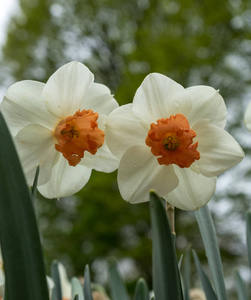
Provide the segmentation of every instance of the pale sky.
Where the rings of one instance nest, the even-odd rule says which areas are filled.
[[[2,46],[6,36],[7,25],[10,18],[13,15],[17,12],[18,8],[18,0],[0,0],[0,46]]]
[[[1,48],[4,43],[6,36],[7,30],[7,26],[11,16],[15,15],[19,8],[19,1],[17,0],[0,0],[0,59],[1,57]],[[6,85],[2,82],[0,86],[0,103],[1,103],[3,96],[6,90],[6,86],[3,85]]]

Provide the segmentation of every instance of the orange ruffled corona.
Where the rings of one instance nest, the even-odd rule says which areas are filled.
[[[177,115],[172,115],[168,118],[164,119],[164,118],[157,120],[157,124],[152,123],[150,126],[151,128],[145,141],[147,146],[151,147],[151,151],[155,156],[159,156],[158,161],[160,165],[164,165],[175,164],[182,168],[186,167],[187,168],[196,160],[200,159],[200,154],[197,150],[198,142],[193,144],[193,139],[196,135],[195,131],[191,129],[188,121],[183,114],[175,114]]]
[[[105,135],[103,131],[98,128],[98,123],[97,121],[99,114],[95,113],[91,110],[79,110],[73,115],[61,120],[55,129],[54,134],[59,144],[55,144],[55,149],[63,154],[63,156],[67,159],[70,166],[76,166],[81,160],[84,156],[84,151],[87,151],[94,155],[97,151],[103,144]]]

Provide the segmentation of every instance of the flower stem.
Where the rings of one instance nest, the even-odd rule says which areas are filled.
[[[175,221],[174,206],[173,206],[169,203],[166,200],[166,208],[167,216],[168,218],[171,231],[171,232],[174,236],[176,235],[175,230]]]

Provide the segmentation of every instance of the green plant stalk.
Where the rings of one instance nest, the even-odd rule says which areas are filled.
[[[80,282],[78,278],[74,277],[71,279],[72,295],[71,294],[72,298],[73,299],[83,300],[85,299],[83,289],[83,287]]]
[[[208,300],[217,300],[216,294],[215,293],[207,276],[203,269],[199,259],[195,251],[193,249],[192,252],[196,267],[203,287],[203,289]]]
[[[49,300],[43,257],[38,229],[30,192],[27,186],[21,166],[10,134],[1,113],[0,114],[0,134],[1,138],[0,157],[0,228],[0,235],[6,280],[6,286],[7,292],[5,300],[15,300],[24,299]]]
[[[55,300],[61,300],[62,298],[62,292],[60,276],[59,274],[58,263],[59,262],[55,261],[52,263],[51,270],[51,275],[55,285],[53,289]]]
[[[223,272],[221,258],[219,249],[217,239],[215,228],[213,223],[211,215],[207,206],[204,206],[195,212],[195,214],[199,227],[203,241],[210,269],[212,276],[218,300],[227,300],[226,288],[225,287]]]
[[[238,300],[247,300],[249,299],[246,287],[238,271],[235,274],[235,281],[236,291],[237,289]]]
[[[125,286],[117,269],[117,265],[115,261],[116,260],[110,259],[109,264],[109,282],[111,293],[111,298],[115,300],[116,299],[124,300],[128,300],[129,299],[127,291]]]
[[[178,300],[183,300],[183,295],[181,285],[179,272],[175,249],[173,243],[173,236],[172,236],[167,216],[166,210],[161,200],[154,192],[150,192],[150,207],[152,230],[153,258],[153,287],[156,299],[161,300],[173,299]]]
[[[190,290],[191,272],[191,250],[190,245],[189,245],[186,251],[184,261],[183,281],[184,287],[184,300],[190,300],[189,292]]]
[[[85,300],[93,300],[91,287],[91,283],[89,267],[88,265],[85,266],[84,277],[84,296]]]
[[[246,236],[248,252],[248,256],[250,269],[251,271],[251,212],[248,212],[246,215]]]
[[[136,286],[133,300],[149,300],[149,290],[145,280],[142,278],[140,278],[137,282]]]
[[[39,173],[40,169],[39,165],[38,164],[36,171],[34,181],[33,183],[31,192],[34,203],[35,203],[36,196],[37,190],[37,186]]]

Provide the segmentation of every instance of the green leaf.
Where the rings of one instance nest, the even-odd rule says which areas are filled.
[[[196,267],[202,284],[203,288],[204,291],[207,299],[210,300],[217,300],[217,298],[213,288],[205,272],[195,251],[193,249],[192,252]]]
[[[154,192],[150,192],[150,207],[152,228],[153,258],[153,287],[156,299],[161,300],[173,299],[178,300],[183,299],[180,278],[177,261],[176,255],[173,243],[173,240],[168,221],[165,209],[160,199]]]
[[[190,286],[191,270],[190,253],[191,251],[190,244],[188,248],[186,251],[184,262],[183,283],[184,291],[184,299],[186,300],[190,300],[189,292],[190,290]]]
[[[90,266],[86,265],[84,275],[84,294],[85,300],[93,300],[91,286],[90,274],[89,267]]]
[[[248,212],[246,216],[246,235],[247,241],[248,255],[250,270],[251,268],[251,212]]]
[[[115,261],[116,260],[111,259],[109,262],[109,275],[110,279],[109,281],[111,294],[111,298],[114,300],[118,300],[116,299],[123,300],[128,300],[129,298],[125,286],[117,269],[117,265]]]
[[[140,278],[137,282],[136,288],[135,291],[134,298],[132,299],[137,300],[149,300],[149,290],[145,280],[142,278]]]
[[[208,208],[206,205],[195,212],[195,214],[199,227],[203,241],[206,253],[208,259],[209,267],[211,272],[214,285],[215,286],[216,294],[219,300],[227,300],[226,290],[224,280],[222,265],[219,248],[217,242],[217,238],[214,225]]]
[[[178,267],[180,271],[181,268],[183,259],[183,255],[182,253],[178,262]]]
[[[72,299],[85,300],[84,294],[83,292],[83,288],[78,278],[74,277],[71,279],[72,293]],[[78,298],[75,297],[78,296]]]
[[[235,282],[238,298],[238,300],[247,300],[249,299],[247,290],[245,285],[238,271],[236,272],[235,273]]]
[[[54,282],[53,295],[55,300],[62,300],[62,291],[60,277],[59,273],[58,262],[56,261],[55,260],[52,264],[51,271],[51,275]]]
[[[51,294],[51,300],[57,300],[56,290],[53,288]]]
[[[27,186],[21,166],[10,134],[1,113],[0,114],[0,134],[1,138],[0,155],[0,237],[6,277],[6,286],[8,293],[6,300],[10,299],[13,300],[20,299],[21,294],[23,299],[28,299],[45,300],[49,299],[43,257],[38,229],[32,203],[30,192]]]

